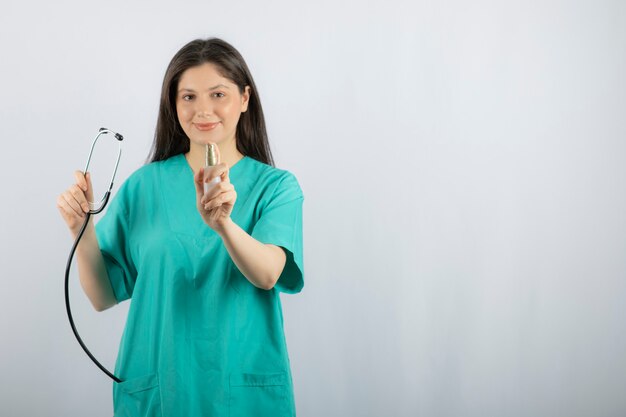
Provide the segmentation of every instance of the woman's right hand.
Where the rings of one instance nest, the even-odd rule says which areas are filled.
[[[76,182],[68,189],[57,197],[57,207],[73,236],[76,237],[84,221],[86,213],[90,210],[88,201],[93,201],[93,191],[89,172],[85,176],[82,171],[75,171],[74,175]]]
[[[85,293],[97,311],[103,311],[117,303],[108,275],[101,251],[99,247],[92,220],[89,224],[76,251],[76,257],[80,282]],[[85,175],[80,170],[74,173],[76,182],[57,198],[57,207],[75,240],[85,220],[86,214],[90,210],[88,201],[93,201],[93,190],[89,173]]]

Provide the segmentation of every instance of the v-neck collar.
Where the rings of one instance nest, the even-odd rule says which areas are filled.
[[[161,168],[160,179],[161,183],[162,201],[165,206],[171,230],[176,233],[205,237],[217,237],[217,233],[205,224],[196,207],[196,194],[193,171],[183,153],[170,158]],[[231,167],[229,171],[229,177],[231,182],[236,188],[238,195],[231,217],[234,217],[244,200],[240,199],[246,195],[248,186],[241,175],[245,170],[245,166],[251,161],[249,157],[245,156]]]
[[[193,178],[194,173],[185,156],[186,155],[182,153],[171,158],[178,164],[182,163],[187,169]],[[246,164],[249,157],[244,155],[242,158],[237,161],[234,165],[229,168],[229,176],[232,176],[234,172],[235,174],[239,171],[241,166]]]

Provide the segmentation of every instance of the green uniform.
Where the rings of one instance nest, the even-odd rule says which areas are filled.
[[[193,173],[182,154],[141,167],[123,184],[95,229],[116,298],[119,302],[131,298],[131,303],[116,365],[116,375],[124,381],[113,386],[115,416],[203,416],[276,416],[295,416],[292,382],[284,334],[279,292],[298,293],[303,286],[302,231],[302,191],[293,175],[245,156],[229,170],[229,177],[237,193],[237,199],[231,216],[232,220],[257,240],[284,248],[287,255],[286,265],[275,287],[269,291],[256,288],[242,275],[229,256],[220,237],[204,223],[197,210]]]

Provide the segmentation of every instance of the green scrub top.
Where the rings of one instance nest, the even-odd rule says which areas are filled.
[[[123,184],[95,229],[110,280],[118,302],[131,298],[127,321],[118,354],[115,374],[124,381],[113,385],[114,416],[230,416],[295,416],[295,410],[291,374],[284,333],[279,292],[298,293],[303,287],[302,229],[302,191],[293,175],[245,156],[228,171],[238,198],[230,218],[258,241],[279,246],[286,250],[287,262],[275,287],[269,291],[255,288],[235,266],[218,235],[204,223],[197,210],[193,172],[181,153],[164,161],[151,163],[140,168]]]

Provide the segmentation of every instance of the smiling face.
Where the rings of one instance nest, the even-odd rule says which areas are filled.
[[[176,108],[178,120],[184,132],[190,140],[190,148],[204,147],[208,142],[217,143],[222,151],[232,147],[236,149],[236,129],[241,113],[247,110],[250,89],[247,85],[242,94],[237,85],[230,80],[222,76],[215,65],[210,63],[206,63],[188,69],[184,71],[178,83],[176,99]]]

